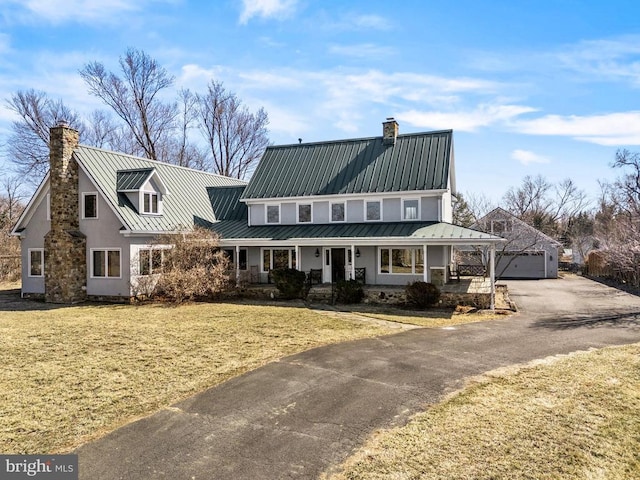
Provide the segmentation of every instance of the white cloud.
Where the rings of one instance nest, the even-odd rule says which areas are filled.
[[[240,24],[246,24],[251,18],[256,17],[271,18],[276,17],[281,18],[288,17],[291,13],[297,2],[297,0],[242,0],[243,8],[239,20]]]
[[[388,56],[394,53],[394,49],[390,47],[386,46],[377,45],[369,43],[364,44],[350,45],[334,45],[328,48],[330,53],[340,55],[361,58],[379,58],[384,56]]]
[[[34,15],[53,23],[61,23],[71,21],[98,21],[107,23],[121,19],[123,14],[143,9],[148,3],[170,3],[176,0],[138,0],[134,2],[129,0],[68,0],[62,3],[49,0],[10,0],[6,2],[18,5],[29,14],[27,18],[22,11],[12,12],[15,17],[22,21],[32,20]]]
[[[512,126],[517,132],[534,135],[547,135],[572,137],[577,140],[603,145],[640,145],[640,111],[631,111],[597,115],[585,116],[569,115],[571,116],[548,115],[534,119],[513,122]]]
[[[550,158],[546,157],[527,150],[516,149],[511,153],[511,158],[518,161],[523,165],[527,166],[533,163],[543,164],[550,163]]]
[[[352,20],[353,25],[363,29],[383,30],[387,30],[391,29],[391,24],[388,19],[382,16],[372,14],[356,15]]]
[[[470,132],[474,131],[481,127],[486,127],[494,124],[508,122],[522,114],[533,112],[535,109],[531,107],[519,105],[498,105],[482,104],[471,110],[462,110],[449,112],[433,111],[425,111],[409,110],[397,113],[396,118],[417,127],[439,129],[451,129]]]
[[[626,79],[640,86],[640,62],[637,58],[640,54],[640,35],[628,35],[615,38],[583,41],[566,47],[553,56],[566,68],[591,77],[613,79]]]

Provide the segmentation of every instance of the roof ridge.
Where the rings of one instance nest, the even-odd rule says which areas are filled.
[[[332,140],[323,140],[311,142],[307,142],[273,145],[268,146],[267,149],[308,146],[312,145],[333,144],[369,141],[377,139],[383,140],[383,136],[371,136],[369,137],[361,137]],[[397,138],[416,136],[423,136],[447,133],[453,133],[453,129],[445,129],[441,130],[418,132],[406,133],[397,135]]]
[[[240,182],[245,185],[249,183],[246,181],[214,173],[182,166],[176,165],[166,162],[161,162],[163,161],[149,159],[133,155],[88,145],[80,144],[77,148],[100,151],[106,153],[126,157],[140,161],[149,162],[153,164],[160,165],[165,167],[179,169],[215,177],[220,178],[231,179]],[[139,170],[138,168],[133,170]]]

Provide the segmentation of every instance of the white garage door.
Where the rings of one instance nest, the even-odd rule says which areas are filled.
[[[545,256],[544,252],[526,252],[517,254],[503,254],[495,258],[499,261],[496,266],[496,275],[500,278],[545,278]]]

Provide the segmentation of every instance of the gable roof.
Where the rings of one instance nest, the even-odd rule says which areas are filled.
[[[154,170],[153,168],[145,168],[143,169],[137,169],[121,171],[121,170],[117,172],[116,190],[120,192],[125,191],[132,191],[139,190],[151,176]]]
[[[259,199],[324,195],[439,190],[449,188],[449,176],[452,160],[452,130],[432,132],[398,135],[395,145],[384,145],[382,136],[369,138],[268,147],[243,195],[242,199]]]
[[[116,214],[122,221],[126,230],[137,232],[162,232],[191,227],[200,219],[214,222],[216,218],[207,189],[212,187],[229,186],[245,186],[245,182],[231,178],[119,153],[81,145],[74,150],[73,155],[83,170],[87,174],[109,203]],[[162,215],[140,215],[136,210],[122,190],[137,190],[152,176],[156,174],[170,195],[163,196]]]
[[[561,246],[562,244],[544,233],[515,216],[501,207],[497,207],[475,222],[470,228],[479,230],[486,231],[484,227],[487,221],[504,219],[512,221],[518,228],[513,228],[509,231],[501,232],[500,235],[511,242],[507,244],[507,250],[512,249],[519,249],[526,247],[531,249],[535,248],[539,248],[543,245]],[[534,240],[533,244],[530,243]]]

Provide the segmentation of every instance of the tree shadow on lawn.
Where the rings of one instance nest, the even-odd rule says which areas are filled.
[[[618,312],[607,314],[595,314],[591,315],[585,314],[565,315],[561,317],[550,317],[539,319],[533,323],[533,328],[548,328],[558,330],[563,330],[580,328],[585,327],[589,328],[606,327],[640,328],[640,312],[636,311],[631,311],[627,312]]]

